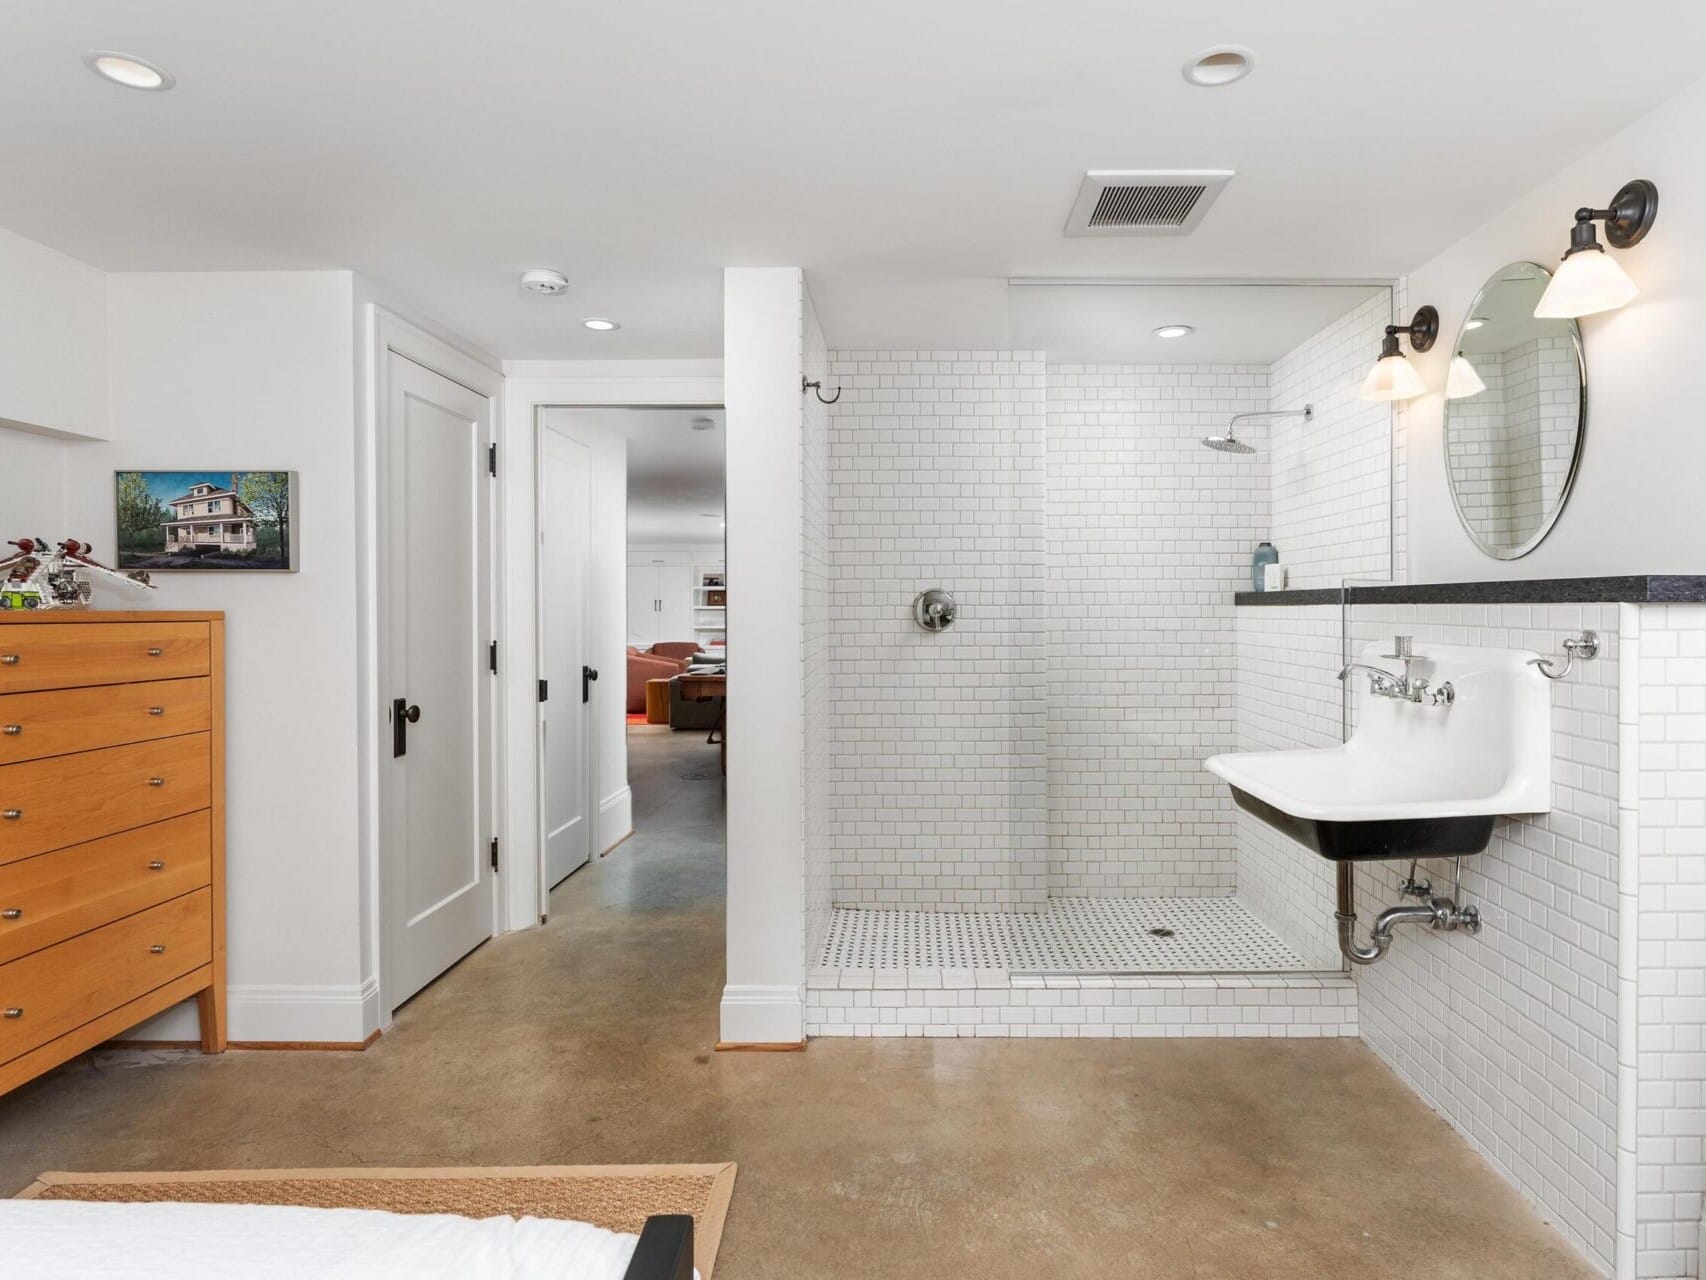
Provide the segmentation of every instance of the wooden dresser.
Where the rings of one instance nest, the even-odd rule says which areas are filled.
[[[193,995],[198,997],[203,1051],[225,1049],[223,614],[175,612],[53,612],[0,615],[0,1091],[8,1090]]]

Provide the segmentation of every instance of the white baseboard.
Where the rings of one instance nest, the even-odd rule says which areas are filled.
[[[275,1042],[321,1044],[361,1044],[380,1025],[377,981],[370,979],[359,985],[339,986],[232,985],[228,988],[227,1005],[228,1038],[237,1042]],[[165,1011],[115,1038],[125,1040],[196,1041],[200,1033],[195,1001],[190,1000]]]
[[[632,792],[627,784],[600,801],[598,808],[595,835],[598,852],[602,855],[632,834]]]
[[[803,991],[798,985],[777,986],[728,984],[725,988],[720,1007],[720,1040],[727,1044],[779,1044],[800,1042],[804,1036]]]

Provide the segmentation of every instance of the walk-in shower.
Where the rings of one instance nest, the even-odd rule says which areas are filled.
[[[1011,287],[1012,347],[923,345],[918,325],[897,320],[894,348],[837,349],[834,334],[808,364],[845,393],[834,406],[805,399],[806,851],[808,1026],[825,1034],[1009,1034],[999,1024],[1062,1023],[1041,991],[1111,989],[1128,1025],[1297,1026],[1332,1017],[1350,995],[1334,940],[1293,926],[1331,920],[1332,887],[1284,880],[1285,855],[1251,845],[1241,815],[1202,762],[1241,747],[1240,680],[1258,678],[1238,650],[1236,594],[1249,589],[1252,550],[1270,540],[1301,587],[1338,582],[1337,546],[1387,542],[1359,528],[1332,546],[1314,532],[1338,517],[1348,474],[1384,474],[1391,407],[1358,401],[1350,374],[1391,318],[1390,290],[1371,287],[1063,286]],[[915,622],[914,598],[931,587],[953,594],[954,626],[931,632]],[[1187,338],[1155,339],[1156,324],[1185,316],[1195,327]],[[1235,468],[1207,456],[1203,446],[1243,456]]]

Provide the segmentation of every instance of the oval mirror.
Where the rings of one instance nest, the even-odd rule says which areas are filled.
[[[1479,549],[1498,559],[1516,559],[1534,550],[1551,530],[1566,502],[1579,465],[1586,426],[1585,368],[1578,323],[1569,319],[1536,319],[1533,312],[1551,277],[1546,267],[1519,261],[1502,267],[1485,283],[1469,309],[1457,337],[1447,381],[1443,437],[1450,488],[1460,521]]]

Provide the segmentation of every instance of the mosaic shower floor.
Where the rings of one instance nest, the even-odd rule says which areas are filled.
[[[1233,897],[1156,897],[1114,899],[1052,898],[1039,913],[951,912],[896,909],[835,909],[818,966],[824,969],[990,969],[1049,974],[1294,972],[1308,969],[1303,959],[1270,932]]]

